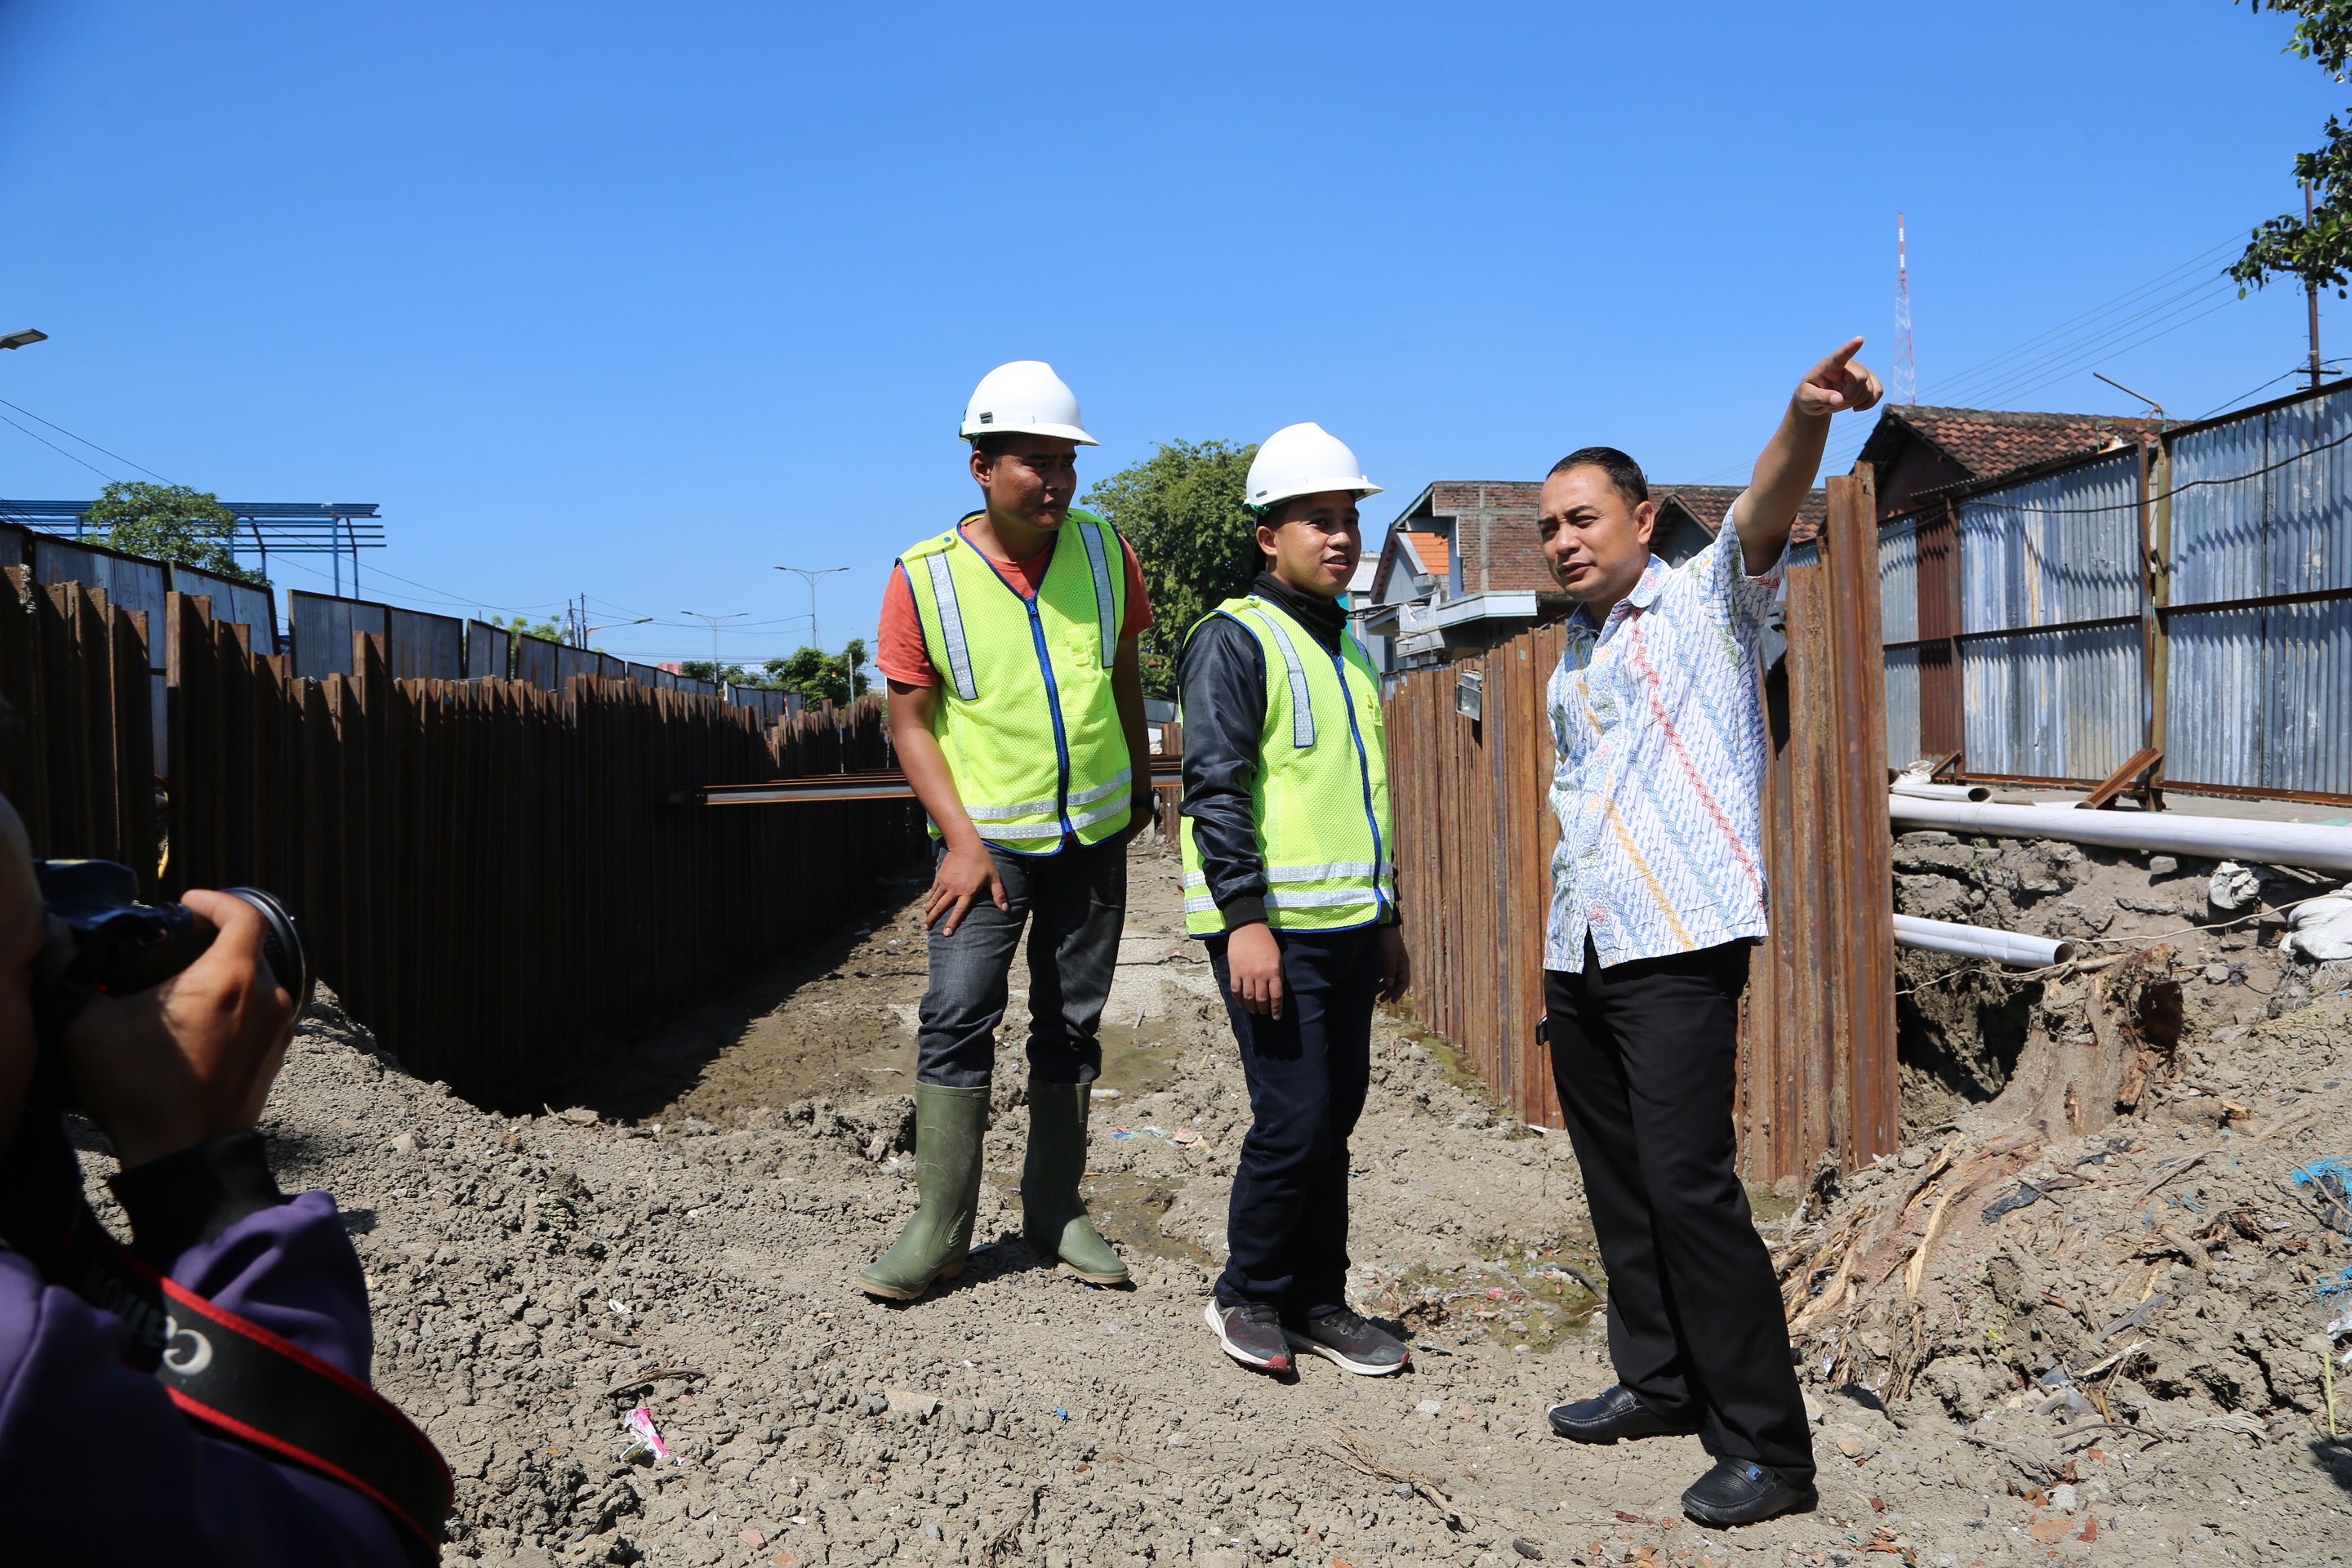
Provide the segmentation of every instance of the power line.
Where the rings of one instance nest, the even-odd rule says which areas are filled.
[[[138,470],[161,482],[168,484],[172,482],[160,474],[106,448],[15,404],[0,398],[0,406],[5,406],[58,432],[79,443]]]
[[[2221,279],[2220,287],[2203,285],[2170,297],[2139,314],[2106,325],[2038,359],[2014,367],[1998,380],[1967,390],[1962,395],[1989,402],[2021,396],[2066,376],[2090,362],[2127,353],[2151,340],[2237,302],[2235,292]],[[2151,326],[2159,328],[2119,346],[2118,341]]]
[[[2308,363],[2300,363],[2293,368],[2245,392],[2227,399],[2204,414],[2197,416],[2200,421],[2211,417],[2284,380],[2307,374]],[[2347,362],[2341,357],[2321,362],[2325,365],[2339,365]]]
[[[98,468],[80,458],[4,416],[0,416],[0,423],[5,423],[60,455],[105,479],[110,483],[115,482],[115,477]]]
[[[2019,356],[2033,353],[2078,326],[2095,321],[2156,290],[2170,287],[2183,276],[2216,259],[2241,241],[2234,236],[2131,289],[2074,316],[1986,360],[1956,373],[1942,384],[1955,388],[1963,387]]]

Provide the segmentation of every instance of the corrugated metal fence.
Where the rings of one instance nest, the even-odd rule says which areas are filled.
[[[748,968],[862,911],[874,877],[921,847],[920,813],[903,801],[806,805],[791,812],[719,812],[667,805],[674,790],[888,765],[879,704],[764,724],[755,712],[714,700],[588,674],[551,693],[517,680],[395,679],[384,634],[352,634],[348,673],[304,679],[187,595],[166,593],[159,616],[121,608],[104,592],[72,584],[39,585],[19,566],[0,587],[0,691],[23,721],[23,742],[0,752],[0,786],[26,817],[37,854],[114,858],[141,870],[155,892],[246,882],[282,893],[307,922],[326,983],[413,1070],[509,1110],[537,1105],[583,1058],[741,980]],[[159,823],[148,707],[151,642],[166,667],[171,788]]]
[[[1880,531],[1889,766],[1958,752],[1963,776],[2034,784],[2095,785],[2152,747],[2165,788],[2352,803],[2352,389],[2330,388],[2164,433],[2153,441],[2057,465],[2008,482],[1958,488]]]
[[[1880,724],[1886,704],[1871,649],[1882,641],[1871,493],[1866,479],[1832,479],[1822,548],[1789,568],[1788,654],[1766,686],[1775,740],[1763,818],[1773,934],[1755,957],[1742,1025],[1738,1106],[1742,1172],[1753,1183],[1802,1175],[1827,1149],[1851,1165],[1898,1147],[1890,865]],[[1563,647],[1561,627],[1538,627],[1473,658],[1405,677],[1385,706],[1402,902],[1419,1016],[1454,1044],[1515,1115],[1549,1126],[1561,1125],[1546,1048],[1536,1034],[1542,1013],[1542,945],[1557,824],[1546,797],[1555,760],[1543,692]],[[1456,711],[1464,677],[1477,677],[1478,719]]]

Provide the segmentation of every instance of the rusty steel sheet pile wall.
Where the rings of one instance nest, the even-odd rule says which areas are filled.
[[[172,593],[160,627],[75,584],[32,588],[20,574],[0,606],[0,689],[25,723],[4,779],[43,854],[114,858],[149,873],[156,893],[245,882],[279,892],[306,921],[321,976],[413,1072],[506,1110],[534,1107],[591,1055],[635,1037],[794,944],[825,934],[866,904],[873,877],[920,850],[921,815],[910,803],[845,803],[781,812],[718,812],[667,804],[674,790],[889,765],[880,706],[873,701],[773,724],[718,700],[580,675],[558,693],[507,679],[394,679],[384,635],[352,634],[349,674],[296,679],[287,658],[253,653],[246,628],[214,619],[205,600]],[[167,668],[172,784],[158,823],[143,682],[151,631]],[[80,803],[111,799],[110,818]]]
[[[25,823],[36,854],[55,853],[123,861],[146,873],[143,886],[152,891],[156,822],[147,613],[110,602],[105,589],[71,583],[37,584],[31,567],[10,566],[0,587],[0,693],[13,715],[15,733],[0,738],[0,786]]]
[[[1744,1174],[1754,1183],[1804,1176],[1822,1152],[1835,1150],[1847,1168],[1899,1147],[1890,830],[1885,796],[1885,700],[1879,658],[1879,558],[1874,535],[1874,502],[1865,469],[1863,477],[1829,479],[1827,521],[1811,562],[1787,570],[1787,654],[1765,682],[1774,752],[1765,784],[1763,832],[1771,934],[1754,957],[1743,1010],[1738,1109]]]
[[[1414,964],[1412,1003],[1419,1018],[1453,1043],[1514,1115],[1543,1126],[1562,1125],[1546,1051],[1535,1034],[1542,1012],[1542,951],[1550,856],[1559,833],[1546,797],[1554,759],[1543,690],[1564,646],[1563,630],[1556,625],[1534,629],[1476,657],[1405,678],[1384,706],[1403,928]],[[1455,711],[1456,681],[1465,671],[1481,675],[1481,719],[1473,721]]]
[[[1898,1147],[1890,848],[1885,797],[1885,692],[1878,667],[1878,566],[1867,480],[1831,480],[1829,521],[1818,563],[1790,571],[1790,653],[1768,687],[1777,730],[1764,810],[1773,937],[1754,955],[1740,1044],[1738,1105],[1742,1173],[1753,1183],[1804,1174],[1825,1150],[1851,1167]],[[1542,1016],[1542,943],[1558,826],[1547,798],[1555,759],[1543,691],[1565,643],[1561,626],[1538,627],[1481,655],[1403,678],[1384,710],[1405,935],[1414,961],[1413,1008],[1422,1021],[1450,1041],[1514,1115],[1549,1127],[1563,1124],[1538,1024]],[[1456,712],[1456,687],[1465,672],[1479,676],[1479,720]]]

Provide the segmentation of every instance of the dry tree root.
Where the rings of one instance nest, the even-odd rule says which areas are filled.
[[[1420,1472],[1396,1469],[1381,1459],[1362,1434],[1334,1428],[1333,1433],[1336,1446],[1320,1451],[1361,1474],[1394,1485],[1404,1485],[1428,1499],[1446,1513],[1450,1522],[1460,1525],[1465,1518],[1465,1511],[1433,1481]]]
[[[1779,1249],[1776,1260],[1792,1341],[1827,1345],[1816,1353],[1821,1373],[1832,1385],[1869,1380],[1884,1398],[1905,1398],[1960,1315],[1949,1292],[1926,1290],[1937,1247],[1956,1233],[1982,1226],[1954,1223],[2056,1141],[2099,1131],[2137,1110],[2173,1074],[2181,1025],[2180,990],[2173,951],[2159,945],[2122,958],[2100,961],[2096,973],[2062,969],[2053,983],[2075,975],[2091,986],[2085,1007],[2089,1031],[2063,1042],[2036,1035],[2011,1082],[1994,1101],[1963,1119],[1919,1166],[1828,1213],[1824,1221]],[[2077,1180],[2065,1176],[2037,1184],[2014,1207],[2040,1203]],[[2198,1248],[2191,1243],[2176,1248],[2194,1260]]]

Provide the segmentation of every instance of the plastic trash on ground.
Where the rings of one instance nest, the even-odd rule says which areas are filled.
[[[2352,1160],[2332,1157],[2315,1161],[2291,1173],[2294,1185],[2307,1192],[2321,1205],[2323,1226],[2352,1237]]]
[[[2352,894],[2336,894],[2319,898],[2302,903],[2289,913],[2291,930],[2280,940],[2279,950],[2316,963],[2352,959]]]
[[[2234,911],[2249,908],[2260,900],[2263,882],[2261,872],[2234,861],[2225,860],[2219,863],[2209,880],[2209,900],[2213,908],[2227,911]]]
[[[636,1440],[624,1456],[625,1459],[634,1460],[641,1451],[656,1461],[666,1460],[673,1464],[683,1464],[669,1450],[658,1433],[650,1411],[641,1404],[627,1413],[623,1421],[624,1427],[635,1436]]]

